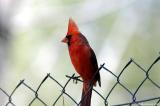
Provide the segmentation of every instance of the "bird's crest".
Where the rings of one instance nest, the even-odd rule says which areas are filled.
[[[78,26],[76,24],[73,20],[73,19],[70,18],[69,21],[68,26],[68,30],[67,35],[77,35],[79,32]]]

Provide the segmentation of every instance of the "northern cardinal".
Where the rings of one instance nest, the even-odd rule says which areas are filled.
[[[71,59],[71,61],[75,69],[79,74],[83,81],[83,85],[82,96],[80,105],[83,106],[90,106],[91,102],[92,91],[93,85],[96,86],[96,82],[98,81],[100,87],[101,85],[100,75],[98,71],[98,66],[96,56],[93,50],[90,46],[87,40],[84,35],[80,32],[75,22],[70,18],[69,20],[68,29],[67,35],[65,37],[62,41],[62,42],[67,43],[70,57]]]

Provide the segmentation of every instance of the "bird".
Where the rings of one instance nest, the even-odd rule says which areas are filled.
[[[77,73],[79,74],[83,81],[83,86],[81,99],[80,104],[80,106],[89,106],[91,105],[92,89],[94,85],[95,87],[98,80],[99,86],[101,86],[101,81],[100,74],[98,68],[98,64],[96,56],[88,41],[84,35],[80,32],[78,27],[74,20],[71,18],[69,18],[68,29],[66,36],[62,39],[62,42],[67,44],[70,58],[73,65]]]

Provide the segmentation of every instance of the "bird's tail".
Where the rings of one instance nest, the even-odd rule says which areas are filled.
[[[90,106],[91,104],[91,100],[92,92],[93,84],[89,84],[84,82],[83,84],[83,88],[81,100],[80,106]]]

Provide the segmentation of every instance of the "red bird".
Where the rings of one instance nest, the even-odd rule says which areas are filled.
[[[83,81],[83,86],[82,97],[80,105],[83,106],[90,106],[91,102],[92,91],[93,85],[96,86],[96,82],[98,81],[100,87],[101,85],[100,75],[98,71],[98,66],[96,56],[93,50],[90,46],[87,40],[84,35],[80,32],[75,22],[71,19],[69,19],[68,30],[66,37],[62,40],[62,42],[67,43],[70,56],[71,60],[72,63],[75,69],[79,74],[81,77]]]

